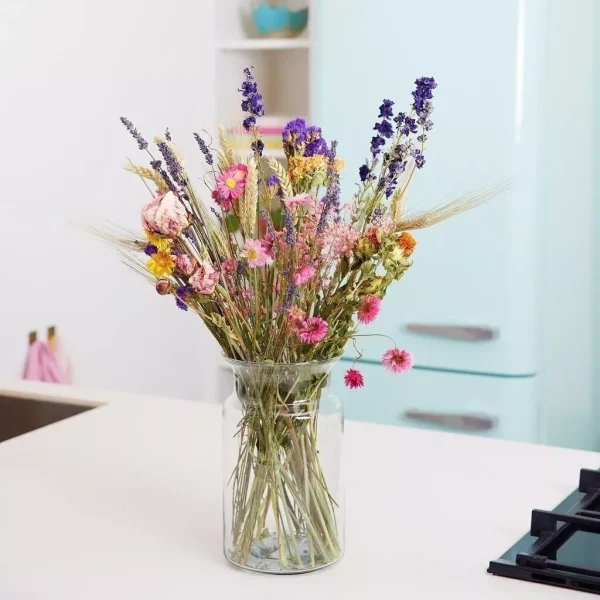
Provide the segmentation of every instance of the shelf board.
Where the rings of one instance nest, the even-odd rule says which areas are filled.
[[[265,50],[282,50],[305,49],[310,48],[310,39],[301,37],[299,38],[265,38],[245,39],[228,41],[218,44],[218,50],[229,52],[236,51]]]

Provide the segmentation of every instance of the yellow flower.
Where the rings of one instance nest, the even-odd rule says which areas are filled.
[[[344,160],[340,157],[336,157],[334,161],[334,167],[338,173],[343,169],[345,165]]]
[[[162,277],[171,275],[175,266],[175,257],[168,252],[159,250],[159,251],[151,256],[147,263],[147,267],[150,272],[157,277]]]
[[[150,230],[145,230],[145,232],[148,242],[156,247],[160,251],[164,252],[168,252],[172,245],[172,240],[168,238],[162,237],[156,234],[149,231]]]
[[[288,173],[292,181],[297,181],[307,176],[313,175],[320,171],[325,172],[327,166],[326,157],[319,155],[309,157],[295,156],[290,158],[289,163]]]

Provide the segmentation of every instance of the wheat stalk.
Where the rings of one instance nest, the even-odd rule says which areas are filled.
[[[228,135],[226,130],[223,126],[219,126],[219,142],[221,146],[222,152],[221,156],[219,157],[219,161],[221,168],[225,169],[236,162],[234,153],[230,143]]]
[[[278,160],[273,158],[268,158],[268,164],[272,171],[277,175],[282,192],[284,198],[288,198],[294,195],[292,186],[287,172],[283,166]]]
[[[134,173],[147,180],[152,181],[161,192],[165,193],[168,191],[168,187],[164,181],[162,177],[158,172],[145,167],[131,164],[127,164],[123,167],[126,171]]]
[[[246,178],[246,185],[240,209],[241,217],[241,226],[246,238],[253,238],[255,233],[256,218],[258,202],[258,188],[256,163],[254,157],[250,156],[248,159],[248,170]]]
[[[504,181],[497,185],[482,192],[469,193],[440,207],[425,211],[422,211],[414,215],[398,221],[395,226],[396,231],[405,231],[425,228],[439,223],[454,216],[470,210],[482,204],[493,197],[510,188],[510,181]]]

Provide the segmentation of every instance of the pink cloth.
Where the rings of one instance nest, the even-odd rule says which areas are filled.
[[[46,382],[61,383],[70,383],[69,378],[69,374],[65,372],[59,363],[55,354],[51,351],[46,343],[40,341],[36,341],[29,345],[23,372],[23,379]]]

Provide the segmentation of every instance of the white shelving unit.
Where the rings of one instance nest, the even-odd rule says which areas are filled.
[[[265,116],[259,124],[265,126],[282,125],[294,117],[310,118],[310,63],[311,59],[310,10],[308,27],[296,38],[271,38],[258,36],[252,17],[252,3],[248,0],[217,0],[215,4],[216,32],[215,41],[216,71],[216,121],[227,128],[240,126],[243,118],[240,93],[236,92],[239,88],[244,77],[243,69],[248,66],[254,66],[254,72],[265,107]],[[289,0],[281,3],[295,11],[311,4],[311,0]],[[285,159],[282,149],[268,148],[268,140],[264,156]]]

